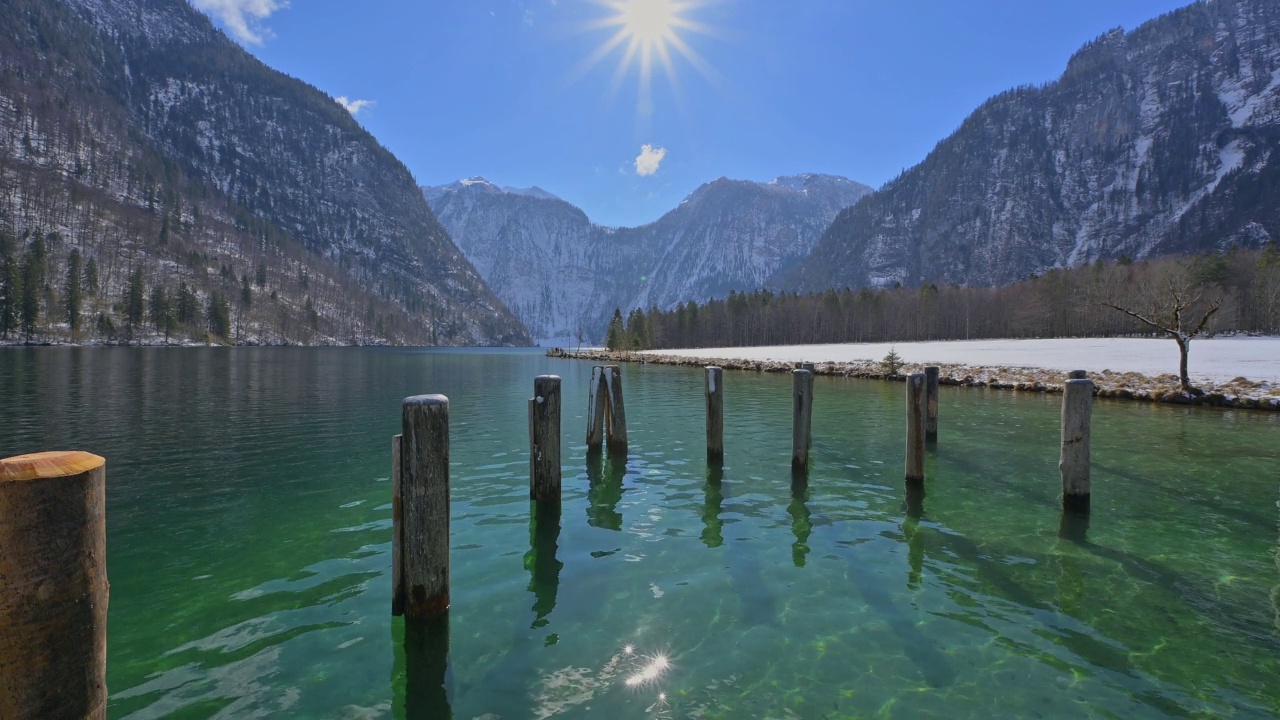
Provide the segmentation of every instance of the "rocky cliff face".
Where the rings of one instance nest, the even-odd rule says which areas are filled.
[[[598,342],[615,307],[671,308],[683,301],[701,301],[757,287],[779,270],[790,268],[806,256],[835,215],[870,192],[867,186],[834,176],[804,174],[763,183],[718,179],[697,189],[676,208],[653,223],[637,228],[606,228],[593,224],[581,210],[536,188],[526,191],[499,188],[481,177],[423,190],[435,212],[480,273],[537,338],[564,344],[582,332],[587,342]]]
[[[936,282],[987,285],[1008,283],[1048,269],[1126,255],[1138,258],[1173,252],[1256,245],[1280,236],[1280,4],[1275,0],[1207,0],[1156,19],[1129,33],[1113,30],[1077,52],[1059,80],[1041,87],[1015,89],[989,100],[919,164],[858,205],[840,214],[803,265],[775,277],[774,285],[799,290]]]
[[[204,295],[219,289],[203,277],[208,266],[228,265],[236,279],[267,264],[270,286],[284,307],[301,311],[305,299],[335,340],[350,335],[378,341],[477,344],[528,342],[528,335],[489,290],[431,212],[407,169],[332,99],[307,84],[273,71],[240,49],[183,0],[9,0],[0,23],[0,171],[12,192],[0,202],[11,236],[56,232],[58,244],[110,262],[145,267],[150,283],[189,281]],[[284,340],[296,339],[270,317],[260,317],[261,330]],[[285,280],[306,274],[302,288]]]

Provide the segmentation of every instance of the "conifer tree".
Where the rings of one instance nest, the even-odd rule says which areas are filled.
[[[22,267],[21,278],[22,289],[20,313],[21,319],[21,327],[27,342],[31,341],[37,326],[39,319],[41,294],[45,283],[45,271],[46,263],[44,242],[41,233],[36,232],[32,243],[28,248]]]
[[[144,317],[146,301],[144,284],[141,267],[135,269],[131,275],[123,297],[127,332],[131,339],[135,327],[142,324]]]
[[[82,299],[81,283],[82,277],[81,256],[78,248],[73,248],[69,256],[63,294],[65,318],[74,337],[80,326],[80,322]]]
[[[613,351],[624,349],[626,345],[626,334],[621,313],[620,308],[615,308],[615,312],[611,321],[608,327],[606,338],[606,348]]]
[[[97,263],[95,257],[90,257],[85,266],[84,277],[84,288],[87,293],[92,296],[96,296],[99,291],[99,279]]]
[[[0,262],[0,337],[8,337],[10,332],[18,329],[20,316],[20,302],[22,295],[21,277],[16,259],[7,255]]]
[[[157,332],[163,332],[167,341],[172,330],[173,320],[173,309],[166,288],[160,284],[156,284],[151,291],[148,303],[148,313]]]

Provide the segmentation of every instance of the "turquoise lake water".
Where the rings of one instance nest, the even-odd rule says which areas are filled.
[[[52,449],[85,449],[108,458],[109,681],[111,718],[943,718],[1259,718],[1280,716],[1280,415],[1103,402],[1095,405],[1093,511],[1084,540],[1060,527],[1058,466],[1059,396],[943,387],[939,444],[929,452],[923,516],[908,517],[903,490],[903,384],[817,377],[808,488],[792,488],[789,376],[725,372],[726,459],[722,474],[706,468],[701,370],[643,365],[623,366],[631,446],[628,458],[588,462],[583,446],[590,363],[545,358],[537,351],[417,351],[386,349],[33,349],[0,350],[0,456]],[[452,604],[446,636],[412,637],[406,658],[404,620],[390,618],[390,437],[399,430],[401,398],[435,391],[452,398]],[[564,500],[560,516],[534,523],[528,498],[527,403],[536,374],[563,376]]]

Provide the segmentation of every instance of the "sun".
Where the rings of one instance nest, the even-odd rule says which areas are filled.
[[[619,13],[625,32],[637,42],[643,45],[653,46],[665,42],[673,31],[673,25],[680,20],[677,14],[677,7],[669,0],[627,0],[612,5]]]
[[[612,84],[615,90],[630,71],[638,69],[640,94],[638,106],[642,114],[652,113],[651,85],[654,65],[660,65],[672,86],[678,92],[679,86],[673,55],[678,55],[705,77],[711,78],[711,68],[683,37],[681,33],[707,33],[708,29],[702,24],[688,17],[688,13],[710,0],[594,0],[610,13],[586,26],[589,30],[612,30],[612,35],[585,60],[580,69],[583,73],[616,51],[623,54],[614,73]]]

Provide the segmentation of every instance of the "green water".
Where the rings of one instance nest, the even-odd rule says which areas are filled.
[[[941,442],[930,456],[923,518],[907,517],[902,484],[903,385],[818,377],[808,490],[791,489],[789,377],[726,372],[726,464],[718,483],[704,462],[701,370],[635,365],[623,367],[632,446],[626,462],[589,463],[583,451],[588,363],[546,359],[536,352],[261,349],[17,349],[0,352],[0,456],[54,448],[86,449],[108,457],[110,613],[108,674],[111,718],[397,717],[466,718],[1034,718],[1274,717],[1280,715],[1280,575],[1277,561],[1280,482],[1280,415],[1101,402],[1094,408],[1094,511],[1084,542],[1061,538],[1057,496],[1058,397],[943,388]],[[405,657],[405,623],[390,618],[390,438],[397,430],[402,396],[444,392],[452,402],[452,602],[443,693],[440,637],[414,638]],[[527,494],[527,399],[540,372],[564,376],[564,500],[561,518],[532,524]]]

